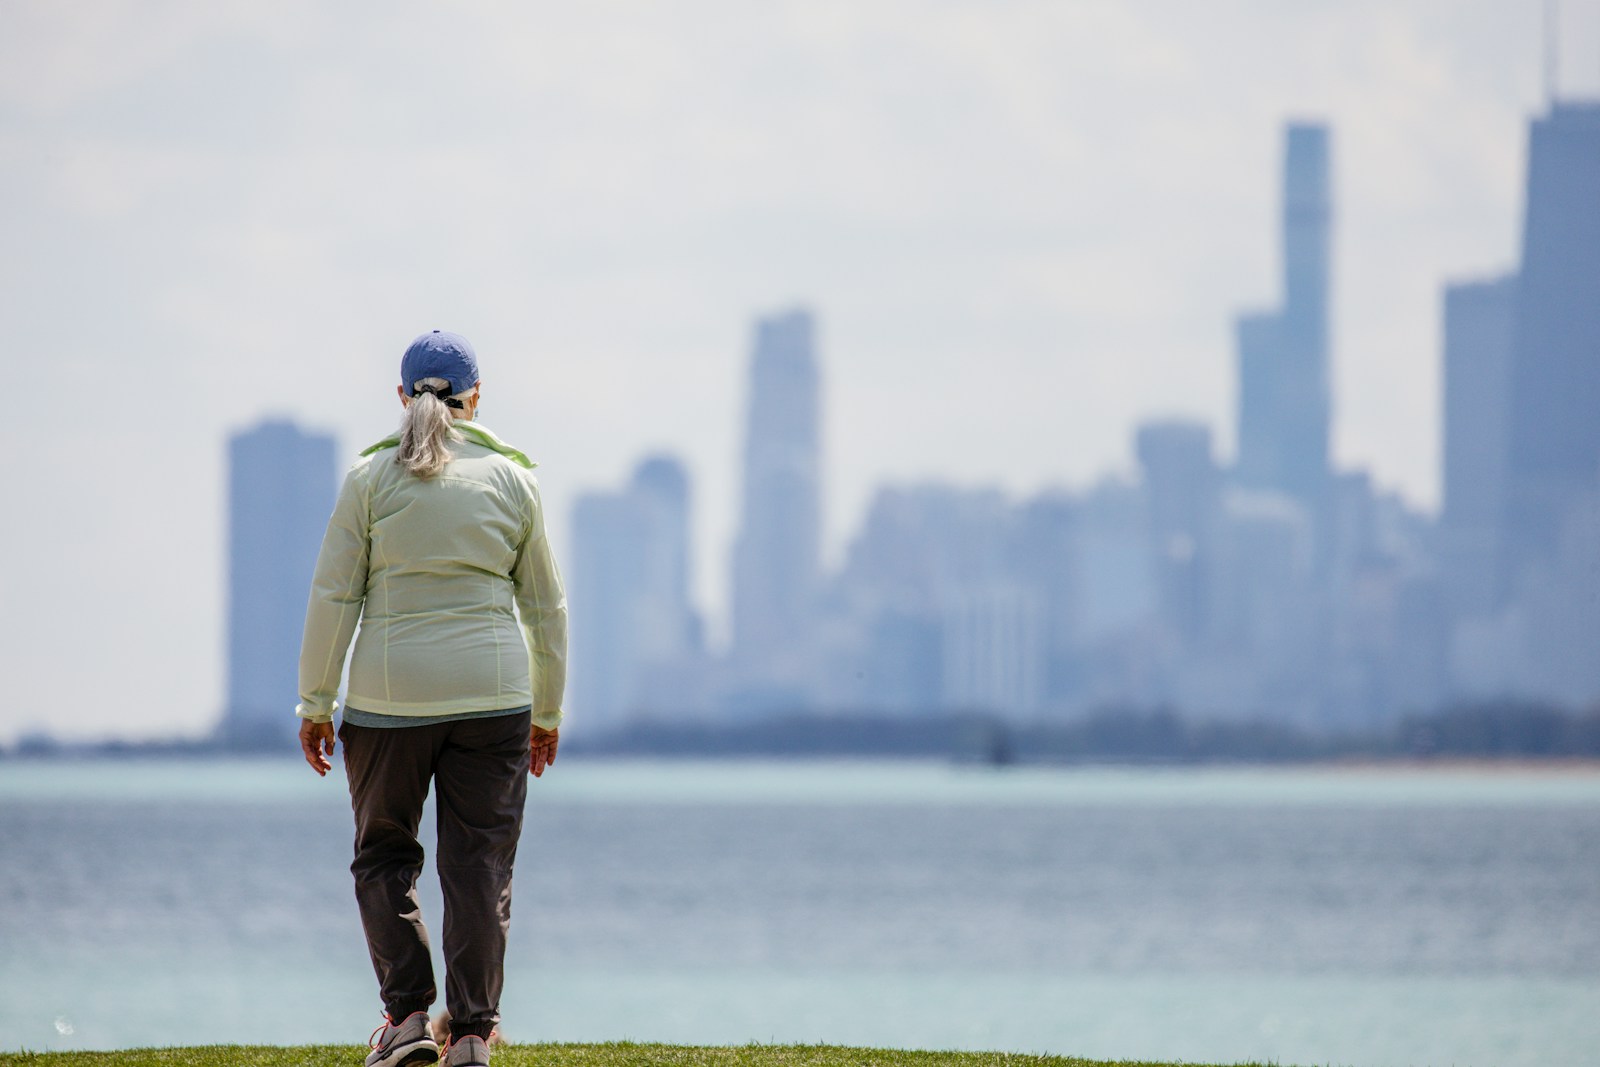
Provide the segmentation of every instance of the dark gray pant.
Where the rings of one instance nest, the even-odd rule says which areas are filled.
[[[444,899],[443,938],[447,1006],[455,1033],[487,1035],[499,1018],[514,862],[523,819],[529,768],[531,715],[524,713],[412,727],[366,728],[346,723],[339,728],[355,821],[355,857],[351,866],[361,918],[385,1007],[396,1021],[431,1006],[437,995],[427,936],[415,889],[425,861],[417,834],[430,779],[437,783],[437,867]]]

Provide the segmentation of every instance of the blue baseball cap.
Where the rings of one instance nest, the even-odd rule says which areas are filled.
[[[418,381],[429,378],[439,378],[448,381],[452,395],[467,393],[480,378],[475,351],[467,339],[456,333],[434,330],[417,336],[405,351],[401,365],[401,384],[407,395],[415,395]]]

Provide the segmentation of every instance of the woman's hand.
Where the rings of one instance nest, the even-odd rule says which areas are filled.
[[[530,771],[536,777],[540,777],[547,766],[553,764],[557,755],[559,729],[546,730],[534,724],[531,729],[531,746]]]
[[[307,719],[302,719],[299,730],[299,738],[304,756],[309,765],[321,776],[325,776],[332,766],[328,758],[335,750],[335,734],[332,722],[313,722]]]

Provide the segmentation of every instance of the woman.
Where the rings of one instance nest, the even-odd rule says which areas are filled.
[[[443,950],[450,1031],[443,1058],[449,1067],[482,1067],[488,1063],[488,1037],[497,1023],[515,855],[530,772],[537,778],[556,757],[565,669],[566,603],[548,543],[538,488],[528,458],[475,423],[481,388],[475,351],[460,335],[434,330],[415,339],[403,356],[399,392],[404,411],[399,433],[368,448],[344,480],[316,565],[300,658],[300,739],[305,759],[320,776],[327,773],[336,741],[332,721],[347,648],[359,622],[340,730],[355,822],[354,888],[387,1020],[374,1035],[368,1067],[432,1063],[441,1053],[428,1031],[428,1010],[437,994],[416,888],[425,857],[416,835],[431,780],[437,788],[437,866],[444,898]]]

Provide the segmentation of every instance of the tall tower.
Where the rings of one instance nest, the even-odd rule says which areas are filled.
[[[756,324],[744,445],[741,522],[734,553],[732,630],[734,656],[750,688],[794,692],[816,608],[820,547],[820,454],[819,377],[813,316],[805,309],[797,309],[759,319]]]
[[[629,489],[645,524],[653,533],[646,547],[644,578],[640,591],[642,632],[639,651],[646,662],[660,662],[680,658],[699,645],[698,620],[690,601],[690,487],[688,473],[683,464],[673,456],[655,455],[643,459],[636,468]]]
[[[1600,103],[1557,102],[1530,129],[1521,276],[1513,337],[1510,390],[1509,456],[1504,511],[1504,573],[1513,580],[1528,567],[1553,555],[1568,508],[1579,495],[1600,485],[1600,270]]]
[[[686,693],[681,685],[658,687],[651,683],[669,671],[682,668],[699,647],[699,622],[689,602],[689,478],[677,459],[659,454],[642,460],[623,491],[583,493],[575,502],[569,583],[573,596],[573,706],[601,729],[617,726],[631,716],[656,710],[691,711],[698,694]]]
[[[1505,502],[1510,373],[1518,280],[1514,276],[1448,285],[1444,291],[1443,343],[1443,505],[1440,524],[1441,550],[1455,608],[1482,614],[1493,608],[1501,593],[1497,578],[1498,539]]]
[[[278,747],[290,741],[298,725],[293,713],[297,697],[299,648],[315,561],[334,502],[337,475],[334,438],[305,432],[288,421],[267,421],[229,440],[228,696],[220,733],[223,741],[233,747]]]
[[[1284,302],[1281,333],[1284,372],[1280,379],[1284,419],[1282,425],[1284,490],[1312,505],[1313,515],[1327,493],[1330,425],[1329,346],[1330,239],[1331,215],[1329,136],[1326,126],[1291,124],[1286,135],[1283,223]]]
[[[1286,127],[1282,217],[1283,302],[1279,309],[1242,316],[1237,325],[1239,379],[1238,480],[1247,487],[1280,491],[1303,503],[1314,522],[1321,523],[1327,505],[1331,409],[1329,379],[1329,310],[1331,243],[1330,135],[1324,125],[1295,123]]]

